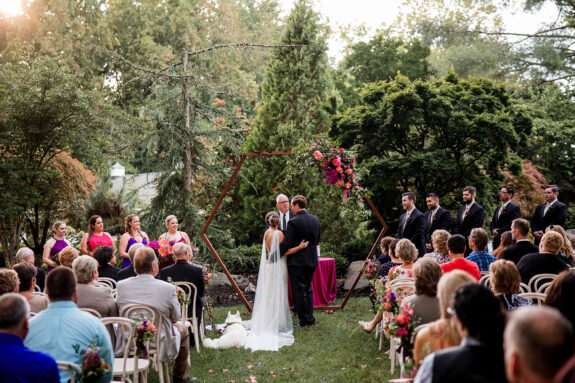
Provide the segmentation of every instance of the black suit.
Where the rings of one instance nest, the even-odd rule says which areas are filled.
[[[406,222],[407,211],[401,216],[397,236],[398,239],[405,238],[410,240],[417,248],[419,257],[421,257],[426,253],[425,240],[425,236],[427,229],[427,224],[424,215],[416,208],[414,208]]]
[[[135,274],[134,266],[132,263],[131,265],[123,269],[118,272],[118,277],[117,281],[123,280],[128,278],[137,276],[136,272]]]
[[[44,291],[45,279],[45,271],[41,268],[36,267],[37,271],[36,280],[36,285],[38,285],[40,287],[41,291]]]
[[[451,383],[467,382],[478,383],[503,383],[507,382],[505,372],[503,353],[501,349],[497,350],[492,349],[482,346],[464,345],[437,351],[434,358],[432,382]]]
[[[285,233],[287,229],[287,226],[286,228],[282,228],[282,222],[281,215],[280,211],[277,211],[278,215],[280,218],[280,225],[279,227],[281,231]],[[289,209],[287,214],[288,214],[289,219],[287,222],[288,224],[290,219],[291,220],[294,216],[293,211],[290,209]],[[267,228],[266,229],[267,231]]]
[[[105,277],[113,279],[116,281],[118,280],[118,272],[122,270],[119,268],[106,263],[107,264],[102,265],[98,267],[98,271],[99,277]]]
[[[455,226],[454,234],[458,234],[463,235],[467,240],[473,228],[480,228],[483,226],[485,215],[483,207],[476,202],[475,201],[469,210],[467,215],[462,219],[463,212],[465,211],[466,205],[464,205],[459,209]]]
[[[537,246],[533,244],[527,240],[522,240],[504,250],[501,255],[501,259],[508,260],[513,262],[517,265],[521,258],[525,255],[531,253],[536,253],[539,251]]]
[[[500,242],[500,236],[505,232],[511,230],[511,224],[513,220],[521,216],[520,208],[516,205],[511,202],[510,201],[502,212],[500,216],[499,215],[502,205],[497,208],[494,214],[490,225],[490,229],[491,233],[496,229],[499,236],[493,238],[493,249],[495,249],[499,246]]]
[[[431,236],[435,230],[439,230],[441,229],[449,231],[451,224],[451,216],[448,210],[441,207],[439,207],[432,222],[431,220],[432,210],[429,210],[424,213],[427,225],[426,242],[431,244]]]
[[[540,274],[558,274],[561,272],[569,269],[569,267],[558,255],[546,253],[530,253],[532,254],[527,254],[521,258],[517,265],[523,283],[528,284],[533,276]]]
[[[280,245],[280,251],[283,256],[289,249],[298,246],[303,239],[309,242],[307,247],[287,256],[287,263],[291,287],[294,306],[294,311],[298,317],[302,326],[313,324],[315,321],[313,314],[313,290],[311,284],[314,273],[318,263],[317,244],[318,246],[320,235],[320,222],[318,218],[304,210],[300,210],[288,223],[284,241]]]
[[[159,279],[166,281],[168,281],[168,277],[171,278],[172,282],[191,282],[197,287],[197,298],[195,302],[196,308],[196,317],[200,317],[202,312],[202,299],[205,293],[205,288],[202,268],[191,264],[185,260],[177,260],[176,263],[161,270],[159,274]],[[188,309],[188,316],[192,318],[193,310],[193,306],[190,305]]]
[[[547,203],[543,203],[538,205],[532,218],[531,223],[531,229],[533,233],[537,231],[541,231],[544,233],[546,228],[551,225],[558,225],[564,227],[568,212],[567,209],[567,205],[557,200],[556,200],[551,207],[543,217],[543,214]],[[535,244],[539,243],[540,239],[536,239]]]

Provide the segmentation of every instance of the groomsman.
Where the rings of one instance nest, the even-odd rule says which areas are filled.
[[[418,249],[418,256],[421,257],[425,254],[425,235],[427,227],[424,215],[415,207],[416,197],[414,193],[410,192],[402,193],[402,205],[406,212],[401,216],[398,231],[396,238],[400,239],[405,238],[409,239]]]
[[[293,219],[293,213],[290,208],[289,200],[287,196],[283,194],[279,194],[276,198],[276,205],[278,209],[278,212],[280,220],[280,230],[284,232],[284,235],[287,228],[287,224],[292,217]]]
[[[511,224],[513,220],[521,216],[520,208],[511,201],[514,195],[514,189],[511,185],[501,186],[499,197],[502,204],[496,210],[493,216],[490,226],[490,230],[493,236],[493,248],[494,250],[500,245],[500,236],[505,232],[511,230]]]
[[[531,223],[531,229],[535,239],[535,244],[538,245],[547,227],[551,225],[555,225],[564,226],[567,216],[567,206],[563,203],[557,200],[559,189],[554,185],[549,185],[545,187],[544,192],[546,202],[538,205],[533,216]]]
[[[459,209],[455,226],[454,234],[459,234],[465,236],[466,242],[473,228],[481,228],[484,222],[485,216],[484,210],[482,206],[475,202],[476,194],[476,188],[472,186],[466,186],[463,190],[462,196],[464,205]],[[466,256],[470,253],[469,249],[466,250]]]
[[[431,236],[435,230],[441,229],[449,231],[451,224],[451,216],[448,210],[442,208],[439,204],[439,196],[435,193],[429,193],[426,198],[426,203],[428,210],[424,215],[427,226],[426,237],[426,248],[430,251],[432,250],[431,241]]]

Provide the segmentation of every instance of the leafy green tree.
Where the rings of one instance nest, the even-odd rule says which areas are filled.
[[[520,162],[513,151],[526,144],[532,123],[525,111],[513,105],[504,87],[483,79],[462,80],[453,73],[442,79],[418,80],[412,82],[402,76],[397,76],[394,81],[369,84],[363,93],[363,104],[335,117],[332,133],[344,138],[345,144],[357,146],[360,165],[365,169],[364,186],[373,193],[373,201],[388,221],[396,220],[400,213],[394,211],[399,205],[401,192],[411,190],[423,197],[430,191],[447,197],[441,204],[453,207],[460,203],[460,189],[466,185],[476,185],[481,202],[488,206],[494,201],[489,191],[496,189],[502,177],[500,170],[505,164],[516,173],[520,168]]]

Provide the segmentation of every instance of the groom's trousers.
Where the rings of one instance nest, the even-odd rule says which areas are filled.
[[[294,307],[294,311],[298,317],[301,327],[315,323],[315,319],[313,315],[313,289],[311,285],[313,277],[316,267],[294,266],[288,266],[288,270],[291,288]]]

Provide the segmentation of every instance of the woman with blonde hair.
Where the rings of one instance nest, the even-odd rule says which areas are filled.
[[[439,320],[432,322],[416,334],[414,349],[414,361],[418,366],[425,356],[438,350],[456,346],[460,344],[461,339],[453,319],[454,313],[452,309],[454,293],[462,286],[471,283],[478,283],[473,276],[461,270],[455,270],[443,275],[439,281],[437,289],[437,294],[439,301],[441,316]]]
[[[128,253],[131,246],[137,243],[140,243],[146,245],[150,242],[147,234],[140,230],[141,225],[139,217],[135,214],[129,214],[125,219],[125,233],[121,236],[119,244],[119,252],[122,259],[122,269],[128,267],[132,264]]]
[[[515,244],[515,239],[514,239],[511,231],[507,231],[503,233],[502,233],[500,237],[500,245],[493,251],[492,256],[500,260],[502,252]]]
[[[58,254],[65,248],[71,245],[69,241],[65,239],[67,227],[65,221],[56,221],[53,225],[52,229],[53,233],[53,237],[48,240],[44,246],[43,257],[43,262],[48,265],[47,272],[49,272],[54,268],[59,266]]]
[[[448,251],[447,243],[451,235],[448,231],[440,229],[434,231],[431,237],[432,242],[433,252],[425,254],[424,257],[428,257],[434,260],[439,264],[447,263],[452,261]]]
[[[174,243],[183,242],[191,246],[191,243],[188,235],[184,232],[178,231],[179,225],[177,217],[174,215],[170,215],[166,217],[165,222],[168,232],[161,235],[158,239],[161,240],[163,239]]]
[[[401,239],[397,244],[395,248],[395,253],[397,257],[402,261],[402,264],[391,268],[388,274],[387,283],[399,277],[413,277],[413,265],[418,255],[418,251],[414,244],[408,239]]]
[[[557,255],[565,262],[571,267],[575,267],[574,252],[571,243],[565,231],[562,226],[556,225],[551,225],[544,231],[546,232],[553,231],[558,233],[562,236],[563,240],[563,245],[558,254]]]
[[[516,294],[520,293],[520,289],[521,277],[519,271],[514,263],[508,260],[498,260],[490,264],[489,269],[491,277],[490,286],[493,292],[501,301],[506,310],[513,310],[519,307],[531,305],[531,301],[520,297]]]

